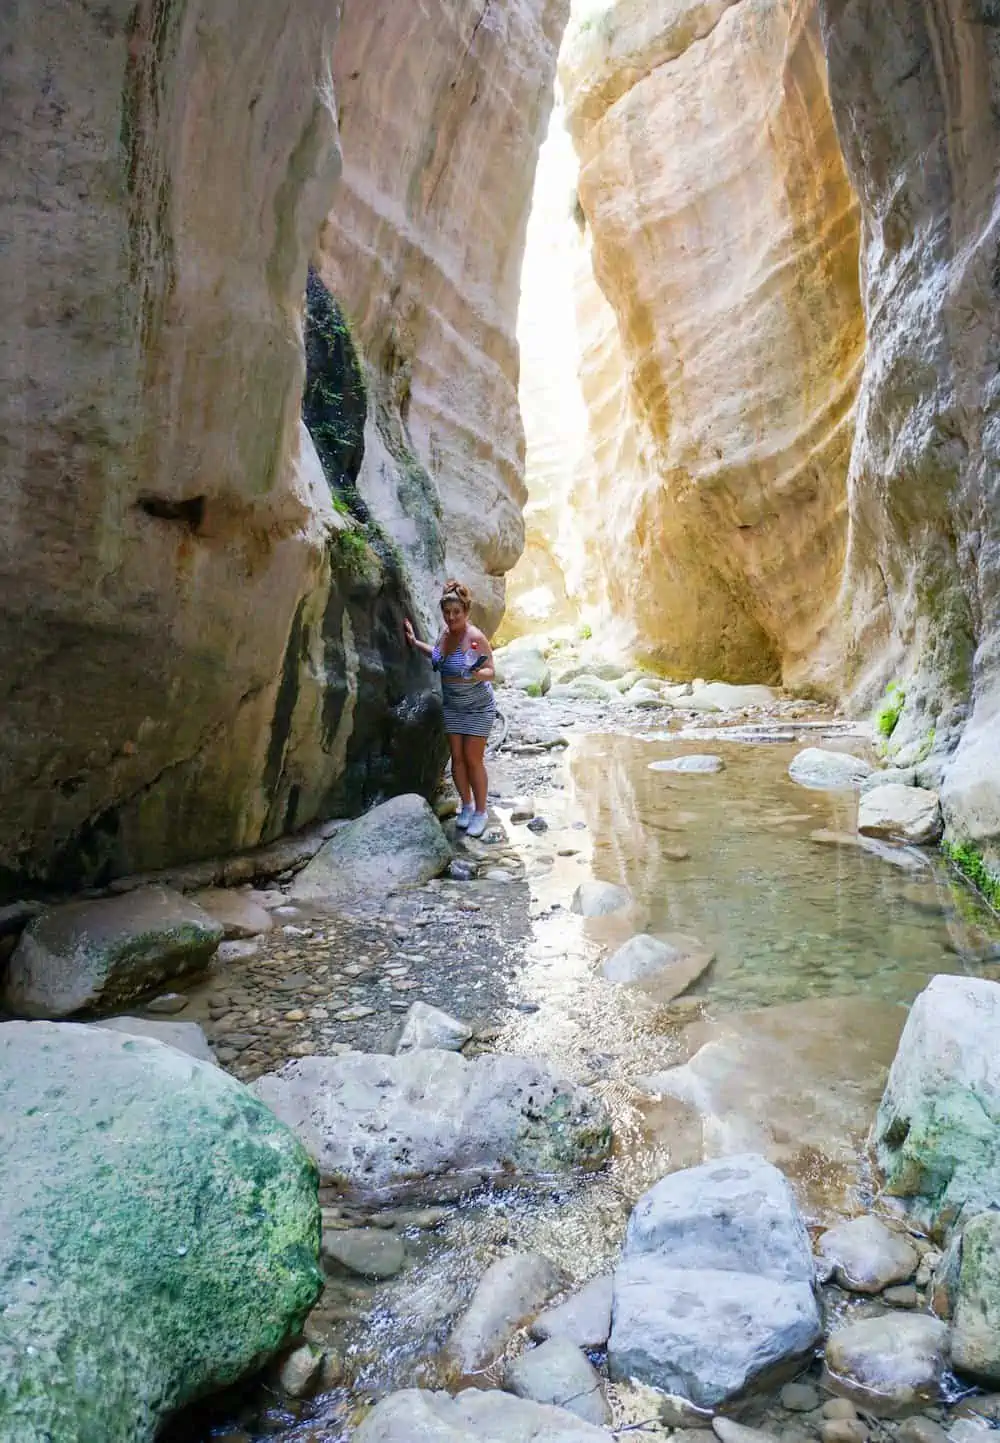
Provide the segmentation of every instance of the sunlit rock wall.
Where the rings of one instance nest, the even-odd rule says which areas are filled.
[[[582,379],[590,410],[594,470],[583,486],[603,501],[588,518],[592,548],[610,554],[606,570],[611,607],[635,625],[641,649],[672,672],[825,685],[837,680],[836,606],[844,556],[846,476],[864,337],[858,282],[858,214],[831,118],[818,22],[812,0],[739,0],[735,4],[621,0],[611,6],[589,4],[572,24],[559,67],[580,164],[579,197],[591,232],[594,275],[615,316],[615,330],[592,303],[585,304],[595,322]]]
[[[342,186],[321,237],[320,271],[345,307],[370,368],[373,404],[359,489],[373,504],[408,557],[430,611],[435,588],[449,574],[472,586],[480,622],[493,629],[503,613],[505,575],[523,549],[524,437],[517,401],[518,357],[515,336],[520,270],[537,156],[549,115],[557,50],[569,8],[568,0],[430,0],[422,5],[374,4],[369,0],[346,0],[335,58],[335,80],[345,161]]]
[[[538,140],[543,136],[562,7],[558,3],[398,5],[310,0],[110,0],[98,7],[40,0],[6,7],[0,61],[5,143],[0,148],[0,271],[5,307],[0,336],[0,793],[0,882],[7,891],[33,881],[71,885],[242,847],[402,788],[430,785],[439,734],[429,670],[403,643],[402,619],[412,607],[407,556],[418,588],[448,565],[469,575],[494,618],[519,540],[521,434],[514,402],[517,273]],[[373,383],[354,408],[370,447],[339,446],[343,475],[331,470],[300,423],[306,267],[330,212],[323,266],[364,339]],[[332,347],[315,376],[335,416],[352,371],[346,347]],[[350,142],[348,179],[339,190],[338,102]]]
[[[892,742],[903,759],[928,755],[934,771],[945,770],[944,802],[954,834],[995,846],[1000,829],[1000,225],[1000,13],[992,1],[824,0],[821,6],[832,97],[847,165],[861,202],[863,270],[869,341],[850,476],[850,526],[845,599],[851,619],[849,675],[862,704],[890,679],[903,680],[908,701]]]

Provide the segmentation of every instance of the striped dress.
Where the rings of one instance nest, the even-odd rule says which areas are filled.
[[[469,675],[469,668],[479,655],[472,651],[458,650],[446,656],[438,642],[431,653],[432,667],[441,674],[444,718],[445,729],[449,734],[488,737],[496,716],[496,709],[493,688],[488,681],[473,682],[455,680]]]

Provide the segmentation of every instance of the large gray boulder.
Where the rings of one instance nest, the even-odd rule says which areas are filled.
[[[45,911],[28,925],[11,957],[3,988],[3,1004],[9,1012],[31,1018],[54,1019],[85,1013],[116,1010],[174,979],[204,971],[223,937],[223,927],[188,898],[162,886],[149,886],[121,896],[74,902]]]
[[[0,1026],[0,1270],[4,1278],[4,1324],[0,1348],[0,1437],[21,1443],[100,1439],[102,1443],[150,1443],[167,1414],[209,1390],[229,1385],[258,1366],[297,1333],[322,1286],[318,1260],[320,1221],[315,1170],[298,1141],[247,1090],[226,1074],[156,1041],[73,1024],[15,1022]]]
[[[906,1198],[908,1209],[925,1225],[942,1234],[964,1213],[969,1214],[1000,1207],[1000,984],[976,978],[938,975],[917,998],[910,1011],[879,1108],[873,1134],[876,1157],[890,1195]]]
[[[354,1443],[614,1443],[613,1434],[580,1419],[565,1410],[517,1398],[502,1392],[468,1389],[451,1398],[447,1394],[411,1389],[390,1395],[374,1408],[354,1433]]]
[[[338,830],[294,880],[289,894],[293,900],[315,901],[345,899],[363,895],[383,896],[395,887],[420,885],[443,873],[451,859],[451,849],[435,813],[419,795],[409,794],[390,799]]]
[[[612,1377],[637,1380],[710,1409],[795,1367],[812,1349],[822,1330],[813,1288],[814,1268],[808,1237],[790,1186],[779,1171],[757,1155],[744,1155],[702,1165],[664,1178],[639,1200],[630,1219],[622,1258],[615,1273],[613,1315],[608,1357]]]
[[[447,1195],[503,1172],[534,1177],[603,1162],[610,1152],[611,1134],[607,1116],[598,1100],[539,1060],[507,1055],[491,1055],[469,1060],[446,1050],[419,1050],[403,1056],[351,1053],[338,1057],[313,1056],[294,1061],[255,1083],[256,1094],[303,1140],[325,1178],[361,1194],[414,1190]]]
[[[810,747],[798,753],[789,766],[789,776],[801,785],[816,789],[847,789],[858,788],[874,769],[870,763],[851,754]]]
[[[920,787],[891,783],[877,788],[861,796],[858,813],[858,830],[862,835],[888,840],[896,840],[917,845],[925,845],[937,842],[944,828],[938,793]]]

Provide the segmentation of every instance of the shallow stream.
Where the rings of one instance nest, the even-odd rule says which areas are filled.
[[[601,1094],[613,1114],[617,1147],[610,1167],[601,1174],[546,1193],[494,1193],[459,1205],[435,1232],[407,1232],[408,1265],[398,1278],[374,1287],[343,1283],[341,1321],[332,1321],[328,1340],[342,1350],[356,1387],[305,1404],[298,1418],[277,1400],[269,1415],[242,1408],[242,1420],[189,1436],[238,1440],[277,1437],[294,1443],[340,1443],[360,1395],[435,1377],[419,1363],[441,1342],[487,1263],[506,1249],[539,1249],[564,1268],[570,1280],[587,1279],[613,1264],[633,1201],[662,1173],[731,1151],[761,1150],[791,1176],[811,1225],[860,1210],[872,1195],[863,1146],[910,1002],[933,974],[945,972],[1000,976],[1000,924],[934,852],[884,846],[868,849],[855,838],[856,793],[808,790],[791,781],[786,771],[802,740],[733,741],[703,729],[696,734],[589,734],[573,740],[553,787],[534,801],[548,829],[534,834],[498,808],[524,859],[530,891],[531,926],[496,1049],[541,1054]],[[603,979],[602,958],[637,931],[699,940],[715,959],[691,990],[676,998]],[[575,887],[589,876],[628,887],[631,905],[605,918],[585,919],[570,910]],[[722,756],[726,769],[712,776],[652,772],[650,762],[691,752]],[[519,781],[515,762],[498,767],[505,794]]]

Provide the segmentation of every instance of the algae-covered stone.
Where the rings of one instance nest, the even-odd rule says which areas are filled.
[[[497,1174],[537,1176],[604,1162],[611,1148],[610,1124],[601,1103],[539,1059],[493,1054],[470,1061],[453,1052],[423,1049],[401,1056],[353,1052],[340,1057],[313,1056],[292,1062],[254,1084],[259,1097],[296,1131],[318,1163],[323,1177],[360,1194],[416,1189],[446,1195]]]
[[[962,1230],[961,1259],[952,1321],[951,1356],[955,1368],[982,1382],[994,1385],[1000,1382],[1000,1213],[988,1212],[971,1218]]]
[[[938,975],[913,1003],[892,1065],[874,1128],[875,1154],[889,1193],[906,1199],[909,1211],[941,1234],[961,1215],[1000,1207],[1000,984],[976,978]]]
[[[230,1384],[280,1350],[298,1331],[321,1286],[318,1258],[320,1220],[315,1169],[295,1137],[233,1078],[156,1041],[71,1024],[13,1022],[0,1027],[0,1272],[6,1280],[0,1355],[0,1437],[23,1443],[149,1443],[167,1414],[207,1391]]]
[[[122,896],[69,903],[44,912],[28,925],[11,959],[3,991],[3,1004],[9,1012],[35,1018],[61,1018],[87,1012],[115,1010],[157,988],[166,980],[203,971],[223,937],[223,927],[189,899],[165,887],[150,886]]]

